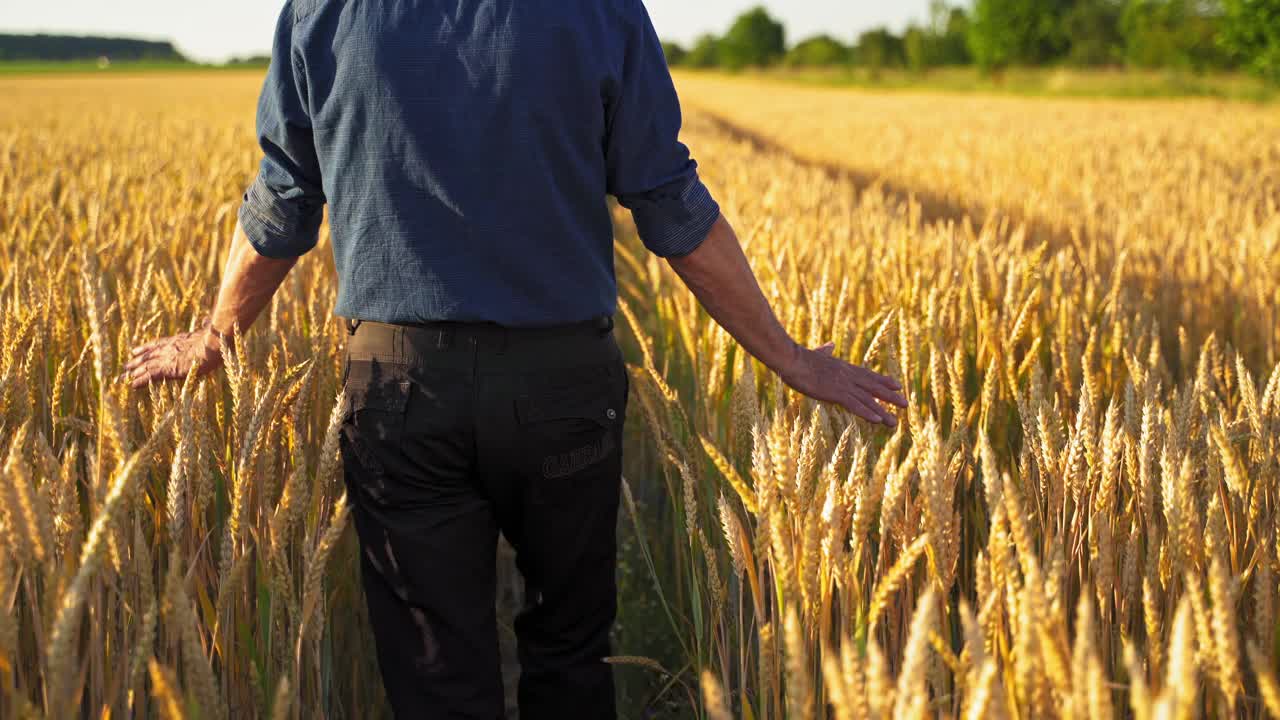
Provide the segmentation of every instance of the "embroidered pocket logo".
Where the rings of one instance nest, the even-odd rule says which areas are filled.
[[[556,479],[566,477],[602,460],[614,451],[616,443],[612,432],[605,432],[599,440],[571,451],[545,457],[542,464],[542,475],[548,479]]]

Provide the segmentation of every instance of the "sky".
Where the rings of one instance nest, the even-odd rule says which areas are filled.
[[[183,0],[0,0],[0,32],[119,35],[174,41],[180,51],[199,61],[219,61],[238,56],[269,54],[273,29],[283,0],[217,0],[213,2]],[[882,24],[899,31],[910,21],[923,21],[928,15],[928,0],[764,0],[763,4],[788,27],[788,43],[822,31],[851,41],[859,32]],[[738,14],[758,4],[762,0],[644,0],[660,36],[686,44],[705,32],[722,33]]]

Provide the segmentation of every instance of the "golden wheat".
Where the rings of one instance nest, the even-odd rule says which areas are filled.
[[[682,654],[677,664],[621,655],[612,661],[648,669],[710,717],[1262,717],[1278,711],[1276,611],[1280,468],[1280,119],[1271,108],[1200,101],[1053,101],[768,87],[764,105],[753,81],[681,75],[689,116],[685,133],[781,320],[796,337],[899,377],[912,404],[892,434],[853,425],[848,413],[798,397],[733,343],[623,221],[619,223],[620,336],[633,366],[634,432],[628,439],[625,519],[641,529],[657,486],[677,524],[664,547],[643,547]],[[94,716],[359,717],[377,703],[377,672],[361,609],[348,507],[337,479],[341,334],[329,319],[337,290],[324,251],[306,257],[218,376],[131,393],[112,380],[132,342],[189,328],[211,302],[238,198],[255,168],[252,75],[0,78],[0,323],[0,717],[63,717],[77,707]]]

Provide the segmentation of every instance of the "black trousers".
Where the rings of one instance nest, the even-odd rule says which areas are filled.
[[[501,531],[514,548],[528,598],[515,623],[521,672],[518,695],[522,720],[616,717],[608,637],[616,613],[616,527],[621,475],[621,440],[630,383],[608,317],[588,323],[544,329],[506,329],[490,324],[437,323],[418,327],[352,322],[343,380],[345,388],[341,444],[345,478],[362,553],[361,574],[385,689],[397,718],[502,718],[504,703],[495,612],[497,535]]]

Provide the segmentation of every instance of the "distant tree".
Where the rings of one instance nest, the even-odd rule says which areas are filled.
[[[1250,71],[1280,84],[1280,0],[1224,0],[1223,6],[1224,12],[1219,40],[1222,47],[1236,56]]]
[[[683,64],[688,67],[699,68],[711,68],[720,65],[720,40],[712,34],[704,34],[698,38],[693,46],[684,57]]]
[[[1064,19],[1064,27],[1069,45],[1067,60],[1072,64],[1082,66],[1094,66],[1114,64],[1123,58],[1124,39],[1120,30],[1121,17],[1124,10],[1124,0],[1078,0],[1068,11]]]
[[[963,7],[949,7],[944,0],[933,0],[930,5],[930,25],[929,30],[932,49],[930,53],[934,64],[946,66],[967,65],[973,61],[968,45],[969,17]]]
[[[662,46],[665,58],[669,66],[677,66],[683,63],[688,53],[682,46],[674,42],[663,41]]]
[[[1174,63],[1178,52],[1178,43],[1174,26],[1177,22],[1172,4],[1164,2],[1157,3],[1140,0],[1127,4],[1122,17],[1122,28],[1125,45],[1125,57],[1131,64],[1142,67],[1153,67]]]
[[[877,77],[883,68],[905,66],[906,60],[903,39],[883,27],[864,32],[859,36],[853,52],[856,63],[869,69],[873,77]]]
[[[249,55],[251,56],[234,57],[227,60],[225,64],[228,66],[233,66],[258,67],[265,68],[269,66],[271,59],[270,55]]]
[[[934,39],[927,30],[913,24],[908,27],[903,36],[904,53],[907,67],[915,72],[920,72],[935,64],[934,47]]]
[[[1200,0],[1129,0],[1121,17],[1120,27],[1124,40],[1125,58],[1129,63],[1141,67],[1176,67],[1195,70],[1227,66],[1230,62],[1230,54],[1217,41],[1222,18],[1221,8],[1217,3]]]
[[[1224,21],[1223,4],[1215,0],[1183,0],[1190,8],[1182,35],[1184,42],[1186,62],[1193,70],[1224,69],[1237,67],[1233,60],[1233,53],[1219,42]]]
[[[975,0],[973,15],[968,34],[970,51],[980,66],[988,70],[997,69],[1012,64],[1041,64],[1060,57],[1068,48],[1068,41],[1063,29],[1063,20],[1072,0]]]
[[[967,36],[969,21],[967,13],[960,7],[951,7],[943,0],[931,0],[928,23],[922,26],[910,24],[902,37],[906,66],[915,71],[921,71],[930,67],[946,65],[966,65],[973,61],[968,48]]]
[[[850,49],[838,40],[828,35],[819,35],[807,39],[799,43],[788,52],[785,61],[787,65],[799,67],[828,67],[848,64],[850,60]]]
[[[782,58],[786,52],[785,31],[783,25],[770,16],[763,7],[756,7],[742,15],[733,23],[728,32],[721,40],[718,54],[720,62],[723,66],[734,69],[750,66],[763,67],[774,63]]]

